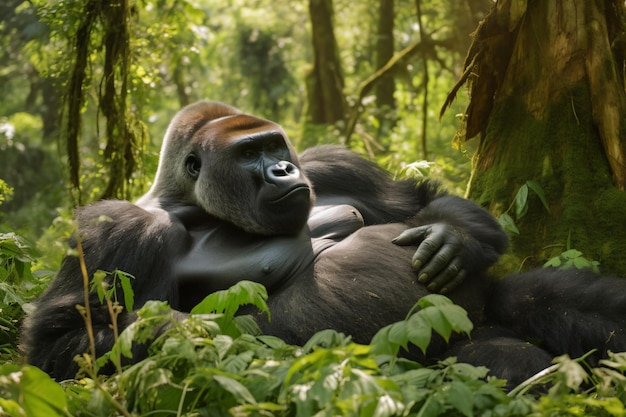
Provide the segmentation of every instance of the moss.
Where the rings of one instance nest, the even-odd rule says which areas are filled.
[[[550,102],[540,117],[530,114],[525,104],[513,97],[496,104],[477,157],[468,196],[490,210],[497,216],[510,207],[519,188],[529,180],[537,182],[543,188],[552,213],[547,212],[539,199],[531,192],[528,199],[529,208],[524,218],[515,220],[521,235],[513,236],[510,252],[512,259],[524,260],[524,268],[542,265],[549,258],[565,250],[567,241],[571,236],[571,246],[583,252],[588,259],[600,260],[604,269],[626,275],[626,257],[618,256],[626,252],[626,239],[615,232],[626,220],[626,194],[613,187],[609,166],[592,119],[588,87],[583,82],[567,94]],[[500,266],[514,269],[509,261]],[[508,213],[515,217],[514,209]]]

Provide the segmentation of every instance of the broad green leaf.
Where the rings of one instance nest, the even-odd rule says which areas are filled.
[[[408,330],[409,330],[407,321],[402,321],[392,324],[387,336],[388,336],[388,341],[392,343],[400,346],[406,349],[408,340]]]
[[[578,269],[592,268],[593,264],[587,259],[583,257],[580,257],[573,259],[573,265]]]
[[[498,221],[503,229],[508,232],[511,233],[519,235],[520,233],[513,219],[507,213],[503,213],[498,217]]]
[[[115,276],[119,281],[121,285],[123,293],[124,299],[124,306],[128,312],[132,312],[134,307],[134,292],[131,283],[131,279],[136,278],[132,275],[122,271],[116,270],[115,272]]]
[[[518,220],[523,217],[526,213],[528,209],[528,186],[525,184],[520,187],[515,197],[515,201],[516,217]]]
[[[409,327],[407,336],[409,341],[420,349],[425,354],[432,338],[432,327],[430,323],[421,312],[423,310],[419,311],[409,318]]]
[[[562,257],[566,259],[575,259],[581,257],[582,253],[582,252],[575,249],[569,249],[561,254]]]
[[[228,351],[233,345],[233,340],[230,336],[224,335],[218,335],[213,338],[213,342],[217,350],[218,354],[221,360],[227,355]]]
[[[4,365],[0,367],[0,392],[3,392],[3,403],[2,408],[11,413],[20,411],[18,414],[8,414],[12,416],[44,417],[67,416],[67,398],[62,387],[41,370],[33,366]]]
[[[249,391],[246,387],[236,380],[232,378],[226,376],[218,375],[214,375],[213,378],[215,381],[219,383],[222,388],[231,393],[240,404],[250,403],[251,404],[256,404],[256,400]]]
[[[236,326],[239,331],[244,334],[258,335],[261,334],[261,330],[257,322],[252,315],[243,315],[241,316],[235,316],[233,319]]]
[[[425,315],[429,321],[434,331],[435,331],[447,341],[448,341],[452,332],[452,327],[450,323],[440,309],[436,307],[429,307],[418,312]]]
[[[400,374],[392,376],[391,379],[395,381],[400,385],[408,385],[412,387],[421,388],[426,387],[431,379],[433,374],[439,372],[430,368],[421,368],[417,369],[410,370]]]
[[[254,358],[254,352],[250,351],[246,351],[239,354],[231,354],[225,357],[222,365],[222,369],[229,373],[234,374],[240,374],[246,370]]]
[[[417,305],[421,308],[425,308],[431,306],[435,306],[452,305],[453,303],[449,298],[443,295],[439,294],[428,294],[418,300]]]
[[[315,333],[307,342],[303,347],[303,349],[306,353],[312,351],[314,347],[321,346],[321,347],[330,348],[338,346],[343,346],[350,341],[350,338],[344,335],[344,334],[332,329],[326,329]]]
[[[417,414],[417,417],[434,417],[443,415],[444,407],[441,401],[437,395],[432,395],[427,398],[425,402]]]
[[[447,393],[447,402],[464,415],[468,417],[473,417],[474,394],[466,384],[454,380],[449,386]]]
[[[394,346],[389,343],[389,333],[392,325],[388,325],[378,330],[376,334],[373,337],[370,343],[372,347],[375,354],[382,355],[388,355],[395,356],[399,350],[398,346]]]
[[[546,198],[545,195],[543,188],[537,183],[533,181],[527,181],[526,183],[535,193],[540,199],[543,205],[550,214],[552,212],[551,211]]]
[[[269,316],[269,309],[265,301],[268,297],[267,292],[264,286],[258,283],[244,280],[237,283],[233,286],[226,290],[218,291],[209,295],[201,302],[192,309],[191,314],[198,314],[223,313],[225,321],[230,321],[240,306],[250,304],[254,305]]]
[[[560,257],[554,257],[550,259],[542,266],[545,268],[549,267],[553,267],[557,268],[561,266],[562,264]]]
[[[289,346],[283,340],[277,337],[268,335],[260,335],[256,338],[271,348],[275,350],[278,350],[287,348]]]
[[[473,328],[473,324],[469,318],[466,310],[459,306],[454,304],[449,305],[440,307],[442,313],[450,324],[455,332],[460,333],[464,333],[469,334]]]

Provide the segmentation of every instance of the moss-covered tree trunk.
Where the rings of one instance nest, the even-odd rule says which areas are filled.
[[[312,69],[307,76],[306,82],[307,94],[307,121],[314,124],[321,124],[334,123],[345,118],[345,100],[343,91],[344,83],[336,39],[334,35],[333,20],[333,5],[332,0],[310,0],[309,7],[312,30],[313,50],[314,56]]]
[[[617,0],[562,0],[520,1],[500,0],[475,33],[466,63],[466,71],[459,85],[469,80],[471,97],[466,116],[466,137],[481,136],[467,196],[487,207],[497,215],[510,214],[520,233],[512,236],[512,262],[506,268],[537,266],[566,250],[567,241],[588,259],[600,261],[602,270],[626,274],[626,164],[626,98],[624,87],[624,3]],[[528,196],[528,212],[517,217],[514,202],[519,190],[529,181],[539,184],[544,191],[550,211],[546,210],[532,187]]]

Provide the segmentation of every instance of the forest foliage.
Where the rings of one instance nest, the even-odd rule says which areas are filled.
[[[87,355],[79,359],[83,373],[77,380],[56,382],[34,367],[24,365],[18,351],[19,323],[32,300],[42,292],[68,251],[67,240],[73,231],[72,208],[104,197],[134,199],[147,190],[156,168],[160,143],[170,119],[182,106],[201,99],[219,100],[282,124],[299,150],[321,143],[343,143],[371,158],[398,176],[431,176],[440,179],[453,194],[464,195],[475,143],[456,140],[460,117],[468,102],[461,92],[441,121],[438,112],[461,72],[471,33],[493,3],[489,0],[395,2],[334,0],[333,27],[341,70],[345,118],[330,124],[313,124],[308,117],[306,84],[314,54],[308,1],[238,0],[75,1],[7,0],[0,4],[0,90],[5,98],[0,105],[0,415],[19,416],[207,415],[484,416],[625,416],[626,356],[618,353],[591,369],[582,359],[561,357],[546,373],[506,394],[503,381],[486,377],[487,370],[448,360],[429,368],[401,357],[402,350],[411,344],[425,349],[433,332],[448,338],[452,332],[471,332],[471,325],[461,309],[437,295],[419,301],[419,312],[381,330],[368,346],[356,344],[347,336],[329,330],[316,335],[303,347],[286,345],[282,340],[259,334],[251,318],[234,316],[239,305],[252,303],[264,309],[265,289],[247,282],[208,298],[187,322],[174,321],[168,306],[150,302],[139,311],[140,320],[120,334],[115,348],[100,359]],[[530,182],[512,200],[502,226],[516,234],[515,222],[527,211],[529,195],[545,200],[540,185]],[[154,326],[168,324],[172,329],[153,343],[148,358],[131,366],[124,365],[131,342],[147,340]],[[391,31],[394,56],[378,59],[382,10],[394,3]],[[551,266],[597,266],[569,245],[560,257],[549,260]],[[378,101],[380,73],[393,80],[392,102]],[[115,310],[133,304],[127,283],[126,300],[110,300],[101,285],[93,288]],[[104,360],[116,362],[118,371],[108,379],[95,375]],[[120,272],[120,282],[130,279]]]

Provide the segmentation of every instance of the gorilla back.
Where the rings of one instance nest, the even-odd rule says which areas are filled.
[[[200,102],[184,108],[174,117],[166,133],[153,187],[135,203],[105,200],[77,210],[76,216],[89,277],[97,270],[122,270],[136,277],[132,282],[137,309],[150,300],[165,300],[184,317],[196,303],[212,292],[229,287],[241,279],[252,279],[267,286],[273,322],[259,322],[264,332],[284,338],[287,342],[301,344],[320,329],[333,328],[352,335],[358,342],[367,342],[379,327],[402,319],[419,297],[434,291],[446,293],[469,312],[476,328],[471,341],[460,340],[449,348],[441,343],[430,346],[427,359],[436,359],[452,353],[469,362],[490,367],[495,375],[508,377],[515,383],[549,364],[551,356],[568,353],[577,355],[592,348],[626,350],[625,282],[574,272],[536,271],[492,284],[484,280],[484,272],[507,249],[508,239],[492,215],[468,200],[447,195],[431,182],[395,181],[376,165],[340,147],[317,147],[297,155],[281,127],[217,102]],[[22,345],[29,361],[57,378],[72,378],[78,370],[73,356],[87,352],[89,344],[84,322],[75,306],[83,302],[82,276],[77,258],[69,257],[24,324]],[[113,338],[108,311],[95,294],[89,294],[98,355],[112,348]],[[136,320],[134,312],[124,312],[117,318],[121,329]],[[541,341],[540,346],[530,345],[526,340]]]

